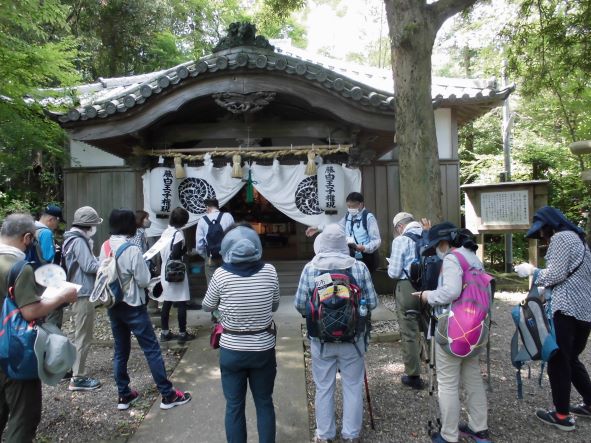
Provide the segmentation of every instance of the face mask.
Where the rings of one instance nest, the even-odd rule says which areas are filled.
[[[440,247],[436,247],[436,253],[439,258],[443,260],[444,256],[447,254],[447,250],[443,251],[438,248]]]
[[[353,216],[357,215],[359,213],[359,209],[355,208],[348,208],[348,213]]]
[[[143,224],[144,229],[145,228],[149,228],[151,225],[151,221],[148,219],[146,219]]]
[[[87,232],[89,237],[93,237],[96,233],[97,232],[97,228],[96,226],[92,226]]]

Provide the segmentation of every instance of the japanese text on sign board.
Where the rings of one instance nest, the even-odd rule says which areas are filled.
[[[171,170],[165,170],[163,176],[163,184],[161,206],[161,212],[170,212],[172,192],[172,185],[174,180],[172,174]]]
[[[335,170],[333,166],[328,166],[325,170],[325,180],[326,180],[325,184],[326,200],[325,205],[327,209],[336,209],[335,183],[335,179],[336,175]]]
[[[527,189],[518,191],[496,192],[487,192],[481,194],[481,223],[484,225],[529,225],[529,202]]]

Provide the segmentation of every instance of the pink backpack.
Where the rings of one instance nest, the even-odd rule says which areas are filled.
[[[437,318],[436,340],[448,354],[456,357],[465,358],[476,354],[487,341],[489,333],[492,298],[491,282],[494,278],[482,270],[469,265],[461,253],[456,251],[450,252],[457,258],[463,271],[462,284],[462,291],[459,297],[451,303],[449,310]]]

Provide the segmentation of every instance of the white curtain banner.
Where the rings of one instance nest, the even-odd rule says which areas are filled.
[[[361,186],[361,170],[353,169],[334,164],[335,168],[342,168],[344,179],[342,194],[343,198],[336,202],[336,214],[328,215],[321,209],[318,196],[318,175],[310,176],[305,175],[306,164],[302,163],[295,165],[284,165],[264,166],[252,163],[252,178],[254,188],[278,210],[294,220],[309,226],[319,226],[338,221],[346,214],[346,205],[345,198],[350,192],[360,192]]]
[[[351,192],[361,192],[361,170],[348,168],[344,165],[330,165],[337,169],[342,170],[343,180],[338,182],[339,189],[332,198],[336,198],[335,205],[336,213],[330,215],[325,213],[319,200],[318,183],[318,175],[308,176],[305,173],[306,166],[303,162],[297,165],[282,165],[262,166],[253,162],[251,166],[245,165],[243,168],[244,180],[231,178],[232,168],[229,164],[221,168],[215,168],[211,166],[185,167],[187,178],[177,179],[173,185],[178,204],[188,210],[190,215],[188,226],[195,225],[205,212],[204,199],[217,198],[222,208],[244,186],[250,169],[254,188],[279,211],[296,221],[309,226],[320,226],[340,220],[346,213],[345,197]],[[168,227],[168,218],[157,218],[151,207],[150,195],[160,196],[159,192],[151,193],[150,186],[162,186],[161,175],[154,174],[153,181],[150,172],[143,175],[144,207],[153,223],[146,233],[150,237],[159,236]]]
[[[174,188],[174,193],[179,206],[184,207],[189,213],[190,218],[187,227],[195,225],[205,213],[204,199],[216,198],[222,208],[245,184],[242,180],[231,177],[232,168],[228,163],[225,167],[215,168],[211,166],[185,167],[187,178],[175,179]],[[143,175],[144,210],[149,213],[152,224],[147,230],[147,236],[151,237],[160,236],[168,225],[168,218],[158,218],[152,209],[150,200],[151,192],[150,186],[154,184],[160,185],[161,180],[150,180],[153,178],[150,171]]]

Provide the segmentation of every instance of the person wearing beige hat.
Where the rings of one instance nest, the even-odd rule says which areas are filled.
[[[99,260],[94,255],[92,238],[96,232],[97,227],[104,221],[91,206],[84,206],[75,211],[71,229],[64,234],[64,240],[62,249],[67,272],[67,280],[82,286],[79,292],[78,300],[72,306],[72,315],[75,328],[74,335],[74,344],[76,348],[76,359],[72,368],[72,376],[68,389],[72,391],[87,391],[96,389],[101,386],[101,382],[86,375],[86,361],[93,338],[95,315],[94,304],[90,302],[89,297],[93,289],[96,273],[99,267]]]
[[[419,319],[415,316],[407,315],[407,311],[420,311],[420,302],[411,294],[415,291],[409,280],[411,264],[416,256],[416,246],[412,236],[421,236],[424,228],[409,212],[400,212],[393,217],[395,237],[392,242],[391,253],[388,263],[388,274],[395,282],[395,290],[396,310],[400,331],[405,374],[400,378],[403,384],[414,389],[422,389],[426,386],[420,376],[420,368],[421,364],[420,355],[421,350],[420,343]]]

